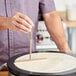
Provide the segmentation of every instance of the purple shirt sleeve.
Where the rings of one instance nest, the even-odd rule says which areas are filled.
[[[56,10],[55,7],[54,0],[41,0],[40,3],[40,9],[42,13],[43,14],[49,12],[55,11]]]

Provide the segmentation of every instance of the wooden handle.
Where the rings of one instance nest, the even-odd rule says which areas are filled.
[[[29,60],[31,60],[32,48],[32,30],[30,33],[30,49]]]
[[[15,63],[24,62],[31,61],[35,61],[38,60],[36,61],[48,59],[46,58],[33,58],[30,60],[28,59],[16,60]]]

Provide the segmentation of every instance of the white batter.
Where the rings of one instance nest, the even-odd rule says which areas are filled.
[[[34,59],[45,58],[40,60],[36,60],[26,61],[29,59],[29,55],[25,55],[18,58],[16,60],[14,64],[19,68],[25,70],[35,72],[50,73],[55,73],[62,72],[74,69],[75,67],[76,69],[76,58],[72,56],[66,54],[58,53],[36,53],[32,54],[32,59]],[[22,62],[18,60],[24,60],[25,58],[25,61],[22,61]]]

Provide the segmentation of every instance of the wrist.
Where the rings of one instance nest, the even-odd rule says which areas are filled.
[[[68,44],[66,44],[64,45],[59,48],[60,52],[69,53],[71,53],[72,52]]]
[[[7,26],[7,17],[0,17],[0,30],[4,30],[8,28],[6,28]]]

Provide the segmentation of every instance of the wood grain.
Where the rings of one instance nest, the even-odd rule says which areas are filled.
[[[8,71],[0,71],[0,76],[8,76]]]

